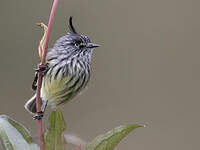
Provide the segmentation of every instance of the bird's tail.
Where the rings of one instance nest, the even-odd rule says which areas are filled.
[[[29,100],[28,100],[24,106],[27,111],[32,114],[35,114],[37,112],[36,105],[36,95],[35,95]],[[44,112],[47,104],[47,101],[45,101],[41,99],[41,111]]]

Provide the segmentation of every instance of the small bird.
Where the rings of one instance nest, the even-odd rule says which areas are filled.
[[[70,32],[58,39],[52,48],[48,52],[46,57],[47,65],[46,69],[43,73],[43,80],[41,88],[41,108],[42,114],[45,110],[46,106],[50,106],[54,108],[59,105],[63,104],[67,102],[76,96],[82,90],[86,87],[90,78],[91,68],[91,59],[94,48],[99,47],[99,45],[91,42],[91,41],[88,37],[84,35],[78,34],[74,27],[72,23],[72,16],[69,19],[69,28]],[[24,107],[30,113],[35,115],[35,119],[39,119],[44,115],[38,116],[35,114],[39,113],[36,110],[36,94],[31,99],[27,101]],[[33,89],[36,89],[37,80],[35,78],[33,85]]]

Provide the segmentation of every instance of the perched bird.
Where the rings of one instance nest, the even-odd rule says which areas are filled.
[[[91,66],[91,59],[94,48],[99,47],[99,45],[91,42],[91,40],[87,36],[83,35],[77,33],[72,23],[72,17],[70,17],[69,22],[69,28],[70,32],[58,39],[52,48],[48,52],[46,57],[47,63],[47,67],[43,75],[43,80],[41,88],[41,109],[43,113],[47,105],[54,108],[59,105],[65,103],[75,97],[79,92],[85,88],[90,78]],[[31,99],[27,101],[25,105],[25,109],[32,114],[36,114],[36,94]],[[36,89],[35,85],[32,86]]]

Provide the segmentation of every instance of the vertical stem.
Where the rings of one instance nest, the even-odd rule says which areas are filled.
[[[42,69],[40,68],[44,67],[44,66],[46,62],[46,56],[48,48],[48,43],[50,38],[50,34],[52,26],[52,24],[55,12],[57,6],[58,0],[54,0],[50,15],[49,21],[48,24],[47,35],[45,41],[44,48],[41,60],[41,63],[37,66],[41,69],[39,69],[37,85],[36,94],[36,106],[37,112],[40,112],[41,111],[40,96],[40,91],[42,83]],[[38,119],[38,132],[40,140],[40,150],[45,150],[45,146],[43,137],[42,120],[41,118],[39,121]]]
[[[37,112],[40,112],[41,111],[40,96],[40,92],[42,80],[42,74],[41,70],[38,74],[38,81],[36,93],[36,106]],[[39,120],[38,121],[38,131],[40,142],[40,148],[41,150],[45,150],[45,148],[43,136],[42,123],[42,119],[41,119]]]
[[[47,33],[45,42],[44,47],[43,56],[41,61],[43,65],[45,63],[47,51],[48,49],[48,44],[50,36],[50,34],[52,27],[53,20],[57,5],[58,1],[59,0],[54,0],[54,1],[51,11],[49,19]]]

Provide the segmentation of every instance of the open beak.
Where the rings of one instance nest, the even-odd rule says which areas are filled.
[[[95,48],[100,47],[100,45],[93,43],[88,43],[87,46],[87,48]]]

